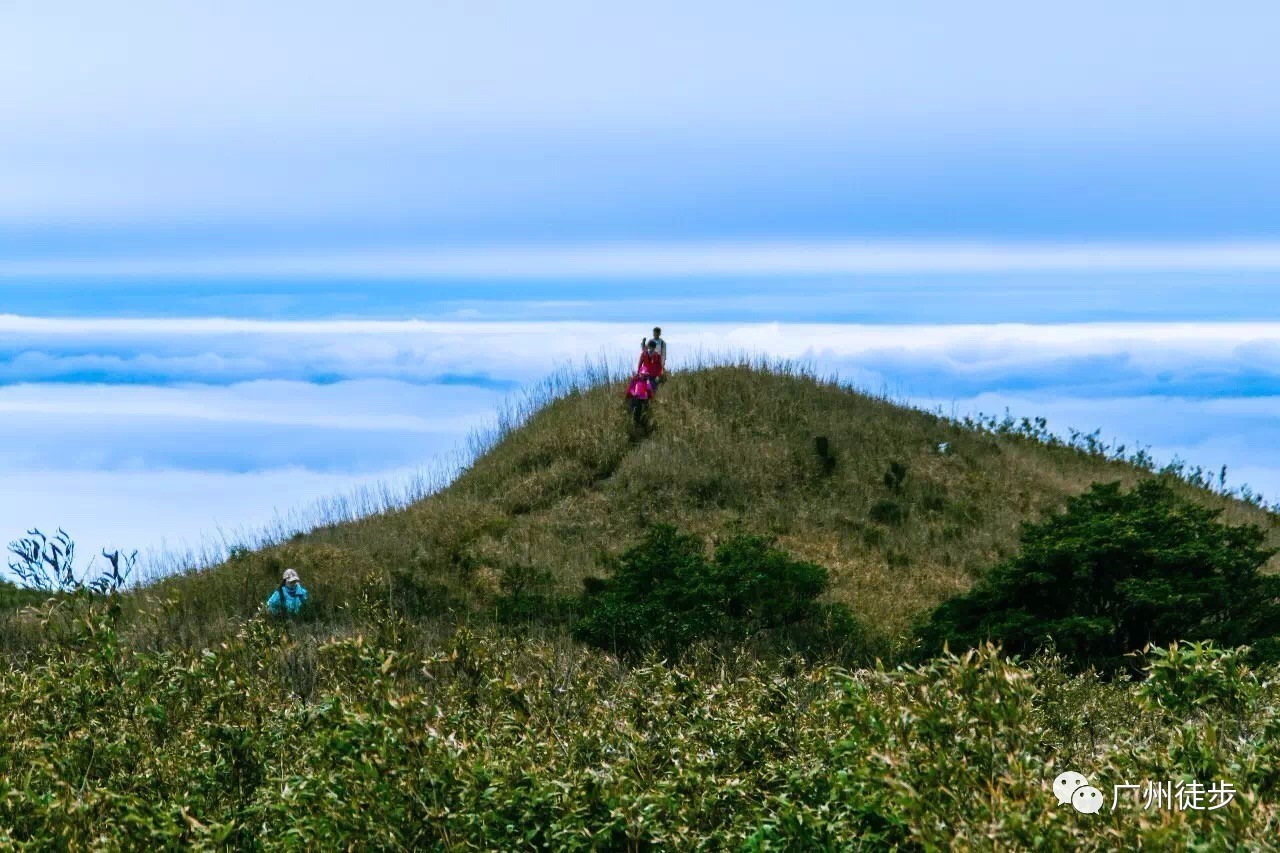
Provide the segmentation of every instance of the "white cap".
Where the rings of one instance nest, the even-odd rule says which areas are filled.
[[[283,581],[286,583],[299,582],[299,574],[294,568],[287,568],[283,575]]]

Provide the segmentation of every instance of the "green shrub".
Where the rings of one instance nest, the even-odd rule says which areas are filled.
[[[869,512],[869,517],[875,522],[889,526],[901,526],[907,518],[907,510],[895,501],[887,499],[882,499],[873,504]]]
[[[884,544],[886,536],[884,529],[876,527],[867,527],[862,532],[861,537],[864,544],[869,547],[878,547]]]
[[[402,568],[391,570],[390,580],[395,604],[411,618],[436,618],[461,608],[462,603],[447,584],[418,572]]]
[[[827,476],[833,473],[837,464],[838,458],[831,446],[829,437],[824,435],[814,437],[814,447],[818,462],[819,473],[823,476]]]
[[[11,610],[39,604],[47,598],[47,594],[43,593],[38,590],[24,588],[0,579],[0,611]]]
[[[1259,573],[1274,551],[1264,548],[1265,534],[1257,526],[1229,526],[1216,520],[1220,511],[1207,509],[1177,495],[1167,483],[1151,479],[1123,493],[1118,483],[1096,486],[1068,502],[1067,511],[1037,524],[1024,525],[1020,554],[997,565],[971,592],[941,604],[919,631],[924,653],[937,653],[945,643],[958,650],[997,640],[1010,653],[1029,655],[1051,638],[1058,651],[1078,664],[1112,671],[1123,666],[1125,654],[1150,644],[1165,645],[1178,639],[1209,640],[1232,646],[1261,640],[1264,649],[1280,630],[1280,579]]]
[[[886,487],[899,492],[907,476],[908,470],[907,465],[896,460],[891,462],[889,466],[884,473],[882,478]]]
[[[1198,712],[1223,711],[1236,716],[1254,705],[1265,690],[1256,672],[1248,666],[1248,647],[1218,648],[1211,643],[1184,642],[1148,649],[1146,677],[1138,690],[1144,700],[1173,717],[1189,717]]]
[[[836,602],[816,604],[805,618],[785,628],[780,639],[787,645],[824,660],[846,663],[864,663],[887,651],[882,644],[877,645],[868,637],[866,629],[845,604]]]
[[[947,506],[947,500],[945,487],[935,483],[930,483],[925,488],[921,497],[920,502],[921,507],[926,511],[932,513],[939,513],[945,510]]]
[[[737,641],[754,635],[769,638],[803,637],[822,638],[821,645],[832,644],[831,630],[857,624],[850,614],[833,615],[832,607],[821,608],[815,601],[827,589],[828,571],[819,565],[793,559],[764,536],[738,535],[718,545],[713,560],[707,560],[701,538],[681,533],[667,524],[651,528],[643,541],[623,554],[612,579],[594,583],[592,592],[585,594],[581,606],[584,616],[574,625],[574,636],[593,645],[623,654],[636,654],[652,649],[675,655],[698,640]]]
[[[499,583],[500,593],[493,602],[492,614],[499,623],[510,626],[541,624],[564,624],[570,619],[575,602],[573,598],[557,594],[554,581],[554,574],[549,570],[522,563],[511,563],[503,566]]]
[[[137,552],[127,553],[118,550],[114,552],[101,551],[107,566],[92,575],[93,561],[83,571],[76,568],[76,545],[71,536],[59,528],[54,536],[50,537],[38,529],[29,530],[26,537],[9,543],[8,568],[26,588],[48,593],[72,593],[82,590],[98,594],[116,593],[125,586],[137,562]]]

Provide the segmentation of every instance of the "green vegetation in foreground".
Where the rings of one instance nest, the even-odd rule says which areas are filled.
[[[69,628],[63,648],[28,669],[0,672],[0,766],[6,769],[0,804],[0,842],[36,849],[106,847],[446,849],[679,850],[869,849],[1273,849],[1280,824],[1280,675],[1274,667],[1246,668],[1241,652],[1183,645],[1151,657],[1152,677],[1141,684],[1068,674],[1053,658],[1010,664],[989,648],[912,668],[851,672],[746,654],[694,654],[678,665],[650,659],[632,667],[579,645],[463,631],[440,646],[403,620],[385,611],[367,633],[323,639],[256,621],[209,650],[140,651],[125,645],[107,623],[90,615]],[[1094,816],[1057,805],[1049,785],[1067,769],[1083,773],[1110,798],[1111,785],[1167,780],[1229,781],[1239,793],[1220,810],[1146,812],[1134,801]]]
[[[1280,670],[1245,649],[1184,642],[1129,659],[1140,681],[1122,669],[1105,679],[1078,663],[1113,663],[1124,644],[1191,629],[1232,642],[1265,639],[1266,624],[1251,624],[1242,592],[1217,583],[1230,575],[1264,606],[1273,591],[1259,569],[1276,539],[1273,515],[1091,447],[1046,440],[1036,429],[975,428],[857,394],[805,376],[731,366],[673,377],[653,410],[651,433],[633,433],[612,387],[572,388],[487,452],[444,492],[403,510],[331,527],[258,551],[238,549],[225,564],[120,594],[64,593],[39,607],[0,613],[0,843],[32,848],[242,847],[387,849],[1271,849],[1280,835]],[[1109,804],[1112,784],[1230,783],[1238,793],[1230,806],[1216,811],[1145,810],[1133,803],[1085,816],[1057,804],[1050,784],[1065,769],[1085,773]],[[968,643],[997,634],[1028,653],[1045,625],[1064,633],[1072,659],[1039,655],[1018,663],[988,646],[918,664],[851,671],[831,665],[877,651],[890,666],[914,652],[913,624]],[[313,595],[307,619],[278,624],[255,615],[286,565],[296,565]],[[1105,598],[1084,622],[1036,599],[1059,594],[1078,568],[1088,595]],[[1181,622],[1116,638],[1114,625],[1137,625],[1124,608],[1178,605]],[[992,614],[975,621],[973,601],[987,602]]]

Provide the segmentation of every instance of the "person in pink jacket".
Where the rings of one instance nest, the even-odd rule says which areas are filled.
[[[646,419],[649,403],[652,396],[652,390],[649,378],[638,372],[629,383],[627,393],[627,401],[633,416],[634,422],[637,426],[643,425]]]

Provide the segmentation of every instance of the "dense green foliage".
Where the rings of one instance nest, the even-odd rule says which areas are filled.
[[[989,648],[911,668],[853,673],[742,654],[710,657],[704,649],[677,665],[648,660],[633,668],[579,646],[461,632],[437,645],[385,611],[369,635],[321,636],[262,620],[243,624],[229,640],[205,651],[140,651],[123,644],[103,613],[84,612],[68,620],[62,641],[22,668],[0,671],[0,844],[45,849],[192,847],[418,849],[847,849],[860,843],[870,849],[1113,849],[1262,848],[1274,842],[1280,819],[1280,690],[1274,668],[1246,669],[1238,651],[1177,647],[1152,658],[1153,677],[1141,685],[1068,675],[1053,659],[1014,665]],[[1064,768],[1085,772],[1098,787],[1172,778],[1230,782],[1240,793],[1222,810],[1144,812],[1134,803],[1091,817],[1056,804],[1049,783]]]
[[[816,600],[827,588],[829,576],[825,567],[790,557],[765,536],[737,535],[717,545],[713,559],[707,559],[702,538],[680,533],[668,524],[651,527],[642,541],[622,554],[612,577],[591,584],[582,606],[583,614],[572,629],[575,636],[605,650],[632,656],[654,650],[673,656],[696,642],[710,639],[733,644],[749,639],[772,641],[799,641],[806,651],[861,650],[862,631],[844,605],[820,605]]]
[[[939,606],[921,632],[926,653],[935,653],[945,644],[957,650],[995,641],[1012,653],[1029,655],[1048,643],[1078,664],[1113,670],[1125,664],[1125,655],[1149,644],[1165,644],[1178,640],[1212,640],[1229,645],[1256,643],[1266,654],[1275,655],[1280,627],[1280,578],[1259,573],[1274,551],[1264,547],[1265,533],[1255,525],[1223,525],[1214,511],[1180,496],[1164,481],[1150,479],[1125,492],[1118,483],[1098,485],[1069,501],[1066,512],[1024,527],[1021,553],[999,564],[969,592]]]
[[[18,586],[0,579],[0,611],[11,610],[17,608],[38,604],[46,598],[46,594],[39,591]]]

